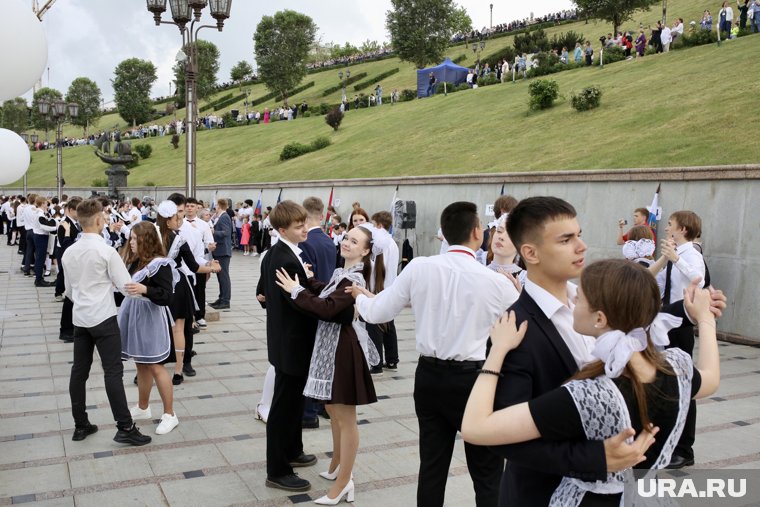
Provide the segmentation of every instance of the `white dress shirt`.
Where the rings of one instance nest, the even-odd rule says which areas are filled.
[[[567,291],[568,305],[564,304],[543,288],[531,281],[528,276],[523,288],[536,303],[545,315],[553,324],[567,346],[580,370],[584,365],[597,360],[591,355],[595,342],[594,338],[576,332],[573,327],[573,313],[575,305],[574,301],[577,293],[577,286],[571,282],[567,282]]]
[[[704,287],[705,268],[705,264],[701,253],[695,249],[693,243],[689,241],[677,247],[676,252],[679,257],[678,262],[674,263],[671,273],[670,304],[682,300],[683,300],[683,291],[690,285],[691,280],[698,277],[702,279],[698,287]],[[660,291],[661,297],[664,297],[667,274],[667,269],[664,268],[657,274],[656,278]]]
[[[198,219],[194,219],[192,224],[185,218],[178,232],[180,236],[185,239],[195,260],[199,265],[204,266],[207,262],[204,256],[204,249],[203,236],[201,230],[194,225],[195,222],[202,221]],[[190,276],[194,276],[195,274],[191,272],[185,272]],[[184,263],[182,267],[186,267]]]
[[[39,235],[46,235],[57,230],[57,225],[47,225],[40,222],[40,218],[47,220],[49,219],[42,210],[38,208],[33,208],[36,210],[34,214],[34,218],[31,223],[31,227],[34,234]]]
[[[133,207],[128,211],[127,217],[129,221],[131,226],[133,226],[142,220],[142,214],[139,208]]]
[[[303,260],[301,256],[302,250],[296,245],[287,240],[283,237],[278,235],[279,237],[279,241],[281,241],[289,247],[293,252],[301,264],[306,272],[306,267]]]
[[[37,220],[36,216],[37,208],[33,205],[29,204],[24,208],[23,215],[23,223],[26,230],[32,230],[34,222]]]
[[[25,226],[25,216],[24,211],[28,205],[22,202],[17,208],[16,213],[16,226],[20,228]]]
[[[193,219],[185,218],[185,223],[189,224],[201,233],[203,244],[206,249],[209,244],[214,244],[215,242],[213,235],[213,232],[209,223],[197,217]]]
[[[504,276],[487,269],[475,260],[473,251],[463,246],[451,246],[446,254],[430,257],[417,257],[407,265],[392,285],[372,298],[361,295],[357,298],[356,306],[361,316],[369,323],[383,323],[391,321],[406,305],[411,305],[416,321],[416,347],[418,352],[425,356],[446,360],[485,360],[486,344],[492,326],[517,299],[519,295],[516,289]]]
[[[73,303],[73,324],[78,327],[91,328],[116,315],[117,311],[113,294],[114,287],[126,296],[125,284],[132,282],[131,277],[124,263],[116,250],[106,244],[100,234],[84,233],[81,238],[64,252],[62,259],[64,267],[66,294]]]

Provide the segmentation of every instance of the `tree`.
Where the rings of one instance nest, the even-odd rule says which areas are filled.
[[[101,103],[101,91],[95,82],[85,77],[79,77],[72,82],[66,94],[66,101],[76,103],[79,105],[78,113],[77,117],[71,118],[71,123],[82,127],[85,137],[87,134],[87,130],[88,126],[97,124],[98,119],[102,116]]]
[[[422,68],[431,63],[437,63],[441,61],[451,39],[457,29],[461,27],[461,9],[451,0],[391,0],[392,9],[386,13],[386,26],[390,34],[392,47],[402,60],[414,63],[417,68]]]
[[[453,19],[452,24],[453,32],[461,34],[467,34],[471,33],[473,29],[472,24],[472,20],[464,7],[460,7],[455,10]]]
[[[126,121],[134,125],[150,121],[153,111],[153,106],[150,96],[150,91],[157,78],[156,73],[156,67],[149,61],[133,58],[122,61],[118,64],[114,72],[115,78],[111,80],[115,95],[115,100],[119,114]]]
[[[285,10],[276,13],[272,16],[264,16],[258,25],[254,37],[256,61],[258,65],[259,79],[264,82],[267,88],[279,96],[287,99],[286,93],[297,86],[306,75],[306,63],[308,55],[316,36],[317,27],[309,16],[290,10]]]
[[[18,97],[17,98],[5,101],[2,105],[2,118],[0,122],[0,127],[20,134],[29,127],[29,109],[25,99]]]
[[[241,82],[252,77],[253,73],[252,66],[248,62],[244,61],[240,61],[231,68],[230,77],[233,82]]]
[[[373,53],[371,52],[379,51],[381,48],[380,44],[376,41],[367,39],[362,43],[361,48],[361,53],[366,54]]]
[[[210,42],[202,40],[197,40],[195,44],[197,58],[196,81],[196,96],[198,100],[205,99],[214,93],[217,87],[216,76],[219,70],[219,61],[220,53],[216,45]],[[185,67],[189,60],[184,63],[177,63],[174,67],[175,81],[177,93],[177,102],[181,108],[185,106]],[[184,50],[186,54],[189,54],[190,48],[187,44]]]
[[[573,0],[581,14],[587,18],[598,18],[613,24],[613,33],[616,34],[622,23],[631,19],[634,12],[642,9],[646,9],[655,4],[659,3],[659,0]]]
[[[48,131],[56,128],[55,122],[49,120],[47,116],[43,117],[39,111],[39,102],[44,99],[51,103],[63,100],[63,96],[60,91],[47,87],[43,87],[34,93],[31,108],[31,120],[32,126],[36,129],[43,130],[47,133]]]

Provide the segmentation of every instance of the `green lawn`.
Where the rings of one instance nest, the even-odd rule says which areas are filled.
[[[528,113],[527,83],[498,85],[391,106],[348,112],[339,132],[332,132],[321,117],[300,118],[296,121],[201,132],[198,136],[198,183],[203,184],[358,177],[545,170],[680,166],[757,162],[760,158],[760,146],[744,142],[751,117],[744,119],[760,69],[760,36],[748,36],[719,46],[711,45],[609,65],[604,68],[582,68],[549,76],[559,83],[562,96],[552,110]],[[131,172],[131,186],[180,184],[184,179],[184,151],[171,149],[168,137],[139,141],[153,145],[153,156]],[[88,186],[103,176],[104,165],[96,158],[90,146],[64,149],[64,174],[68,186]],[[35,154],[27,177],[31,186],[55,185],[55,153],[49,151]],[[408,81],[414,70],[408,65],[393,59],[351,67],[360,73],[364,66],[371,77],[397,65],[405,69],[382,84],[385,90],[412,86]],[[589,85],[598,85],[604,90],[601,109],[579,114],[569,106],[570,93]],[[308,143],[321,134],[331,137],[332,147],[285,162],[279,162],[279,152],[290,141]],[[319,93],[334,82],[334,71],[310,75],[319,84],[305,93]],[[604,31],[606,26],[579,30],[591,33]],[[461,54],[463,48],[452,48],[451,55]],[[683,1],[668,2],[672,10]],[[313,105],[323,100],[305,97]],[[702,5],[689,8],[701,14]],[[507,43],[512,37],[492,40]]]

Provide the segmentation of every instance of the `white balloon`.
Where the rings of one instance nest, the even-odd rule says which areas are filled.
[[[41,23],[34,14],[29,3],[22,0],[3,0],[0,21],[0,74],[0,101],[12,99],[28,91],[42,75],[46,66],[48,57],[47,40]]]
[[[26,172],[30,164],[30,153],[28,145],[19,135],[12,131],[0,128],[0,185],[8,185],[20,179]]]

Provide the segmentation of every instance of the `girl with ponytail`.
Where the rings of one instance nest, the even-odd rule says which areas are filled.
[[[644,438],[638,468],[659,469],[668,465],[683,428],[691,399],[709,396],[716,391],[719,383],[719,360],[714,317],[710,310],[710,293],[702,288],[685,295],[684,304],[689,315],[699,325],[700,349],[698,364],[694,365],[690,356],[676,347],[660,352],[668,343],[668,331],[681,324],[681,319],[659,312],[661,305],[657,281],[642,265],[621,259],[596,262],[583,269],[573,316],[573,327],[578,333],[595,337],[596,342],[591,354],[599,360],[588,364],[566,384],[535,399],[494,412],[494,396],[504,357],[520,344],[529,323],[524,322],[517,328],[514,312],[504,316],[494,325],[491,333],[492,347],[468,401],[462,426],[464,440],[477,445],[497,445],[517,443],[540,438],[551,440],[604,440],[633,427],[637,434],[644,430],[660,434],[652,445]],[[624,483],[631,477],[627,472],[608,473],[606,481],[584,482],[575,478],[564,477],[552,497],[550,505],[576,506],[586,501],[599,505],[620,505]]]

